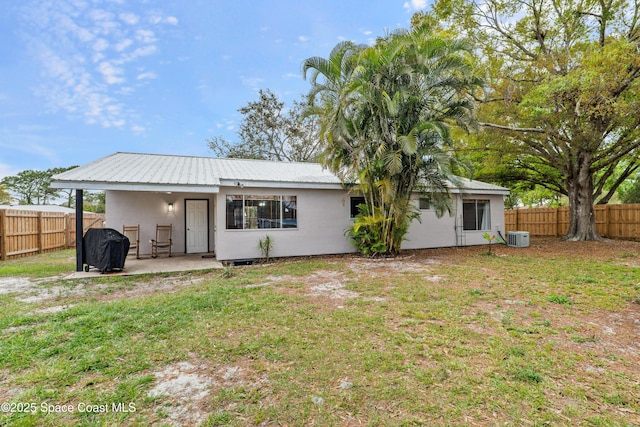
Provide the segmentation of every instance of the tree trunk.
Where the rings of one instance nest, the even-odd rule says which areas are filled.
[[[563,239],[572,241],[603,240],[596,231],[593,204],[593,178],[590,171],[590,155],[580,155],[577,163],[571,173],[567,174],[565,181],[569,199],[570,219],[569,229]]]

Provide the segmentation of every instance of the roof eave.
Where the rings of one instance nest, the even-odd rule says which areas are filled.
[[[54,180],[51,184],[51,188],[64,189],[102,190],[138,191],[159,192],[180,192],[203,193],[218,193],[220,189],[219,185],[174,184],[132,183],[108,182],[84,181],[66,181]]]
[[[448,190],[452,193],[464,195],[467,194],[471,195],[472,194],[495,195],[501,195],[506,196],[510,194],[510,190],[506,189],[478,189],[456,188]]]
[[[344,189],[343,185],[339,183],[305,182],[289,182],[259,181],[236,179],[231,180],[220,180],[220,187],[243,188],[247,187],[254,188],[284,188],[307,189],[333,189],[342,190]]]

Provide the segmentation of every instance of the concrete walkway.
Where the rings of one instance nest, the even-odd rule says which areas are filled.
[[[97,277],[122,276],[152,273],[175,272],[197,270],[223,268],[222,263],[216,260],[212,255],[194,254],[173,254],[172,257],[163,256],[153,259],[149,255],[141,256],[141,259],[136,259],[134,255],[127,256],[123,271],[106,272],[102,274],[97,269],[92,268],[87,272],[83,271],[79,272],[75,272],[64,278],[71,279]]]

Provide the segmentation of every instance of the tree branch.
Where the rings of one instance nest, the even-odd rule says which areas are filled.
[[[498,129],[511,131],[518,132],[529,132],[538,133],[542,134],[547,133],[547,130],[538,128],[523,128],[501,125],[491,123],[479,122],[478,125],[482,127],[486,127]]]
[[[620,175],[613,185],[609,190],[605,196],[596,203],[598,204],[607,204],[611,198],[615,193],[620,185],[640,167],[640,164],[636,163],[632,163],[627,166],[624,172]],[[594,196],[594,198],[598,196]]]

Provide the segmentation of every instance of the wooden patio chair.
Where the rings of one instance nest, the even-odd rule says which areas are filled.
[[[152,258],[156,258],[159,253],[168,253],[168,256],[171,257],[172,236],[172,225],[156,225],[156,238],[151,240],[152,246]]]
[[[127,225],[123,225],[123,234],[128,238],[130,243],[129,250],[129,255],[135,248],[136,259],[140,259],[139,252],[139,245],[140,225],[133,225],[129,226]]]

